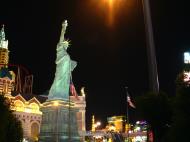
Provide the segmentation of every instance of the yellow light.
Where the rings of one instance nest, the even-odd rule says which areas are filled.
[[[54,101],[53,105],[56,106],[60,105],[59,104],[59,102],[58,101]]]
[[[90,5],[88,6],[96,12],[96,15],[100,16],[104,22],[105,19],[105,24],[111,29],[116,27],[117,25],[117,19],[120,20],[119,16],[120,17],[123,16],[127,18],[126,16],[131,15],[130,11],[136,7],[136,1],[118,0],[88,0]]]
[[[81,88],[81,93],[84,98],[85,96],[84,87]]]
[[[119,10],[120,12],[125,1],[123,0],[102,0],[105,5],[104,8],[105,10],[106,15],[107,13],[108,19],[108,25],[109,27],[113,27],[115,25],[116,19],[116,15],[117,17]],[[105,8],[106,5],[107,8]]]
[[[111,26],[112,26],[114,21],[115,10],[114,3],[115,5],[115,0],[104,0],[104,2],[107,6],[108,16],[108,25]]]
[[[116,130],[115,126],[109,126],[108,130],[109,128],[109,131],[116,131]]]

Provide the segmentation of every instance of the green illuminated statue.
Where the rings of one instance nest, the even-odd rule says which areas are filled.
[[[77,64],[76,62],[71,60],[69,54],[67,53],[67,49],[69,46],[69,41],[65,40],[65,37],[64,37],[68,23],[67,25],[67,20],[65,20],[62,24],[62,29],[60,39],[58,44],[57,45],[57,57],[55,62],[56,64],[56,71],[54,80],[49,92],[48,100],[68,100],[69,98],[69,91],[72,73]]]

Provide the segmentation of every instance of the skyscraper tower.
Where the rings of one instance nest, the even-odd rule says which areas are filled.
[[[0,32],[0,94],[9,95],[12,93],[10,92],[14,90],[15,76],[14,72],[13,71],[9,71],[8,66],[9,58],[8,41],[7,39],[6,41],[4,29],[4,25],[3,25]]]
[[[4,29],[4,25],[3,25],[1,30],[0,33],[0,69],[3,67],[7,67],[8,66],[9,56],[8,44],[8,40],[6,40],[5,35]]]
[[[95,130],[95,118],[93,114],[92,119],[92,126],[91,131],[94,132]]]

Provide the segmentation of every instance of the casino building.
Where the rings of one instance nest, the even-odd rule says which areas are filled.
[[[38,141],[38,138],[40,130],[40,126],[43,114],[40,110],[47,98],[47,95],[36,95],[32,93],[33,76],[30,75],[25,77],[25,82],[21,83],[20,73],[20,69],[17,65],[17,72],[15,75],[15,71],[10,71],[9,68],[9,58],[8,41],[5,36],[4,26],[3,26],[0,32],[0,95],[4,95],[9,101],[11,105],[11,109],[17,118],[21,121],[24,134],[24,138],[25,140],[33,142]],[[70,96],[70,100],[75,103],[74,104],[74,108],[75,107],[79,110],[77,114],[78,131],[82,138],[82,134],[86,131],[85,121],[86,103],[84,88],[82,88],[78,97],[77,98],[74,96]],[[24,84],[23,86],[20,84]]]

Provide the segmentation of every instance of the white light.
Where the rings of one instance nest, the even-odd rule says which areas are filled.
[[[141,136],[136,136],[135,138],[135,142],[139,141],[139,142],[143,141],[142,140]]]
[[[24,137],[23,142],[28,142]]]
[[[32,112],[30,108],[25,108],[25,112],[30,113]]]
[[[142,129],[139,127],[134,128],[137,130],[135,131],[140,131]]]
[[[184,62],[185,64],[189,64],[190,62],[190,53],[189,52],[185,52],[184,55]]]
[[[185,83],[186,82],[190,81],[190,72],[184,72],[185,77],[184,78]]]
[[[101,122],[98,122],[96,123],[98,127],[99,126],[101,125]]]

